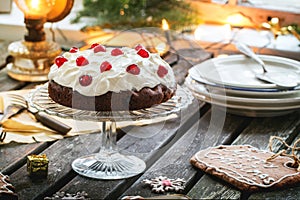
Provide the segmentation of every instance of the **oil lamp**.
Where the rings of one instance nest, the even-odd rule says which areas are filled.
[[[69,13],[73,4],[73,0],[71,2],[56,0],[14,0],[15,3],[24,14],[26,28],[27,32],[24,37],[24,40],[13,42],[8,47],[8,51],[11,56],[13,56],[13,62],[7,65],[7,72],[9,76],[17,80],[33,82],[40,81],[44,81],[49,80],[47,76],[53,61],[55,57],[61,53],[60,45],[52,41],[47,41],[43,27],[44,23],[48,21],[54,22],[63,18]],[[55,20],[49,18],[48,14],[51,13],[51,9],[58,10],[54,7],[63,7],[63,9],[59,9],[59,13],[54,13],[55,17]],[[62,3],[68,4],[68,6],[60,4]]]

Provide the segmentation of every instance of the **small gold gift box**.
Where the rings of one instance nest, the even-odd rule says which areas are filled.
[[[27,170],[29,174],[29,176],[40,177],[46,177],[48,173],[48,165],[49,161],[46,155],[44,154],[42,155],[31,155],[27,156]]]

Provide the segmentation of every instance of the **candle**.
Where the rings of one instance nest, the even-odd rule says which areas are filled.
[[[170,34],[169,25],[166,19],[162,19],[162,28],[164,31],[168,46],[169,45],[171,45],[171,39]]]

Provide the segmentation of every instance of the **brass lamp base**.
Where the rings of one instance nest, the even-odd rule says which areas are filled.
[[[57,43],[50,41],[33,42],[23,41],[17,41],[10,44],[8,50],[9,54],[13,56],[14,62],[7,65],[7,72],[10,77],[17,80],[24,81],[32,82],[47,81],[48,79],[48,74],[55,58],[61,53],[61,48]]]

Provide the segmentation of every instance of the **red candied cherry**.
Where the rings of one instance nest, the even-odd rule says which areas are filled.
[[[92,76],[88,75],[83,75],[79,77],[79,81],[80,85],[85,86],[87,86],[91,84],[92,82]]]
[[[94,52],[94,53],[101,52],[106,52],[106,48],[102,45],[99,44],[97,45],[93,48]]]
[[[117,48],[116,48],[111,51],[111,55],[114,56],[122,55],[123,53],[123,51],[121,49]]]
[[[72,47],[69,51],[71,53],[75,53],[79,51],[80,50],[76,47]]]
[[[56,56],[55,63],[58,67],[58,68],[62,66],[64,63],[68,61],[65,57],[61,56],[58,56],[57,58]]]
[[[112,68],[112,66],[108,61],[104,61],[100,66],[100,70],[101,72],[108,71]]]
[[[144,58],[148,58],[149,56],[149,52],[148,51],[144,49],[139,49],[141,50],[138,50],[137,54]]]
[[[78,66],[84,66],[90,63],[89,62],[84,56],[79,56],[76,60],[77,67]]]
[[[144,48],[141,44],[137,44],[139,45],[136,45],[134,49],[137,51]]]
[[[140,69],[136,64],[132,64],[130,65],[126,68],[126,70],[127,72],[134,75],[138,75],[140,73]]]
[[[89,47],[92,49],[100,44],[97,43],[94,43]]]
[[[168,71],[164,66],[160,65],[158,68],[158,69],[157,73],[159,77],[163,78],[168,72]]]

